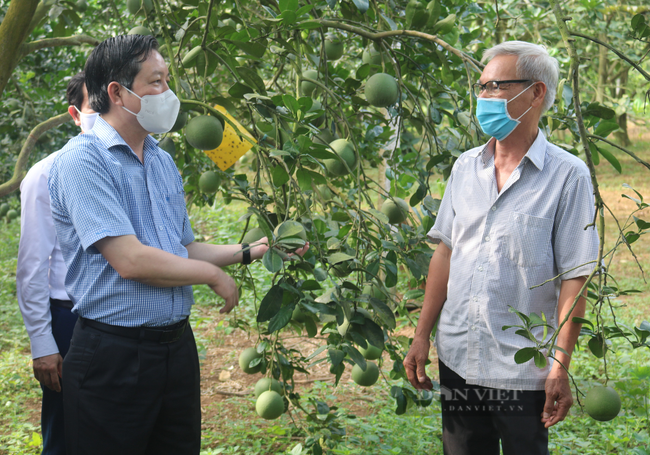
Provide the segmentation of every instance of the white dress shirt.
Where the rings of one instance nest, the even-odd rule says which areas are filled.
[[[48,178],[51,166],[58,151],[37,163],[30,169],[21,184],[21,231],[16,276],[18,302],[31,343],[32,359],[59,353],[51,328],[50,297],[59,300],[69,300],[64,283],[67,271],[55,232],[51,211],[48,184]]]
[[[557,308],[561,281],[587,275],[594,269],[598,251],[598,237],[595,227],[585,228],[594,221],[594,199],[589,170],[583,161],[547,141],[540,129],[535,141],[499,193],[495,176],[493,140],[486,146],[473,149],[461,155],[454,166],[434,225],[428,235],[436,243],[442,241],[452,251],[446,301],[440,315],[436,337],[439,359],[470,384],[495,388],[525,390],[542,390],[550,368],[550,361],[544,369],[537,368],[532,360],[520,365],[515,363],[514,356],[519,349],[535,346],[531,341],[515,333],[516,329],[501,330],[503,326],[523,324],[518,316],[508,310],[510,306],[525,314],[544,314],[553,327],[558,327]],[[534,331],[537,340],[543,336],[542,328]]]

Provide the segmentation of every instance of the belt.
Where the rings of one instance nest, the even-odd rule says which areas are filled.
[[[123,337],[134,339],[150,341],[161,343],[171,343],[179,340],[184,332],[188,324],[188,318],[172,325],[161,327],[126,327],[111,325],[80,317],[81,324],[103,332]]]

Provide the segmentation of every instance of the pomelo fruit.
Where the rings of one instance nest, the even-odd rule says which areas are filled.
[[[147,28],[143,26],[137,26],[133,28],[128,32],[128,35],[142,35],[147,36],[152,35],[151,31]]]
[[[266,390],[257,398],[256,405],[256,411],[259,416],[265,419],[270,420],[276,419],[284,413],[284,402],[280,394],[272,390]]]
[[[398,224],[404,222],[406,219],[410,209],[407,203],[403,199],[395,197],[396,198],[385,200],[381,208],[381,212],[387,216],[390,224]]]
[[[239,363],[240,367],[245,373],[250,374],[254,374],[260,371],[261,367],[261,364],[255,365],[257,366],[251,368],[249,365],[252,360],[259,358],[263,356],[253,347],[249,347],[242,351],[239,357]]]
[[[247,232],[244,236],[242,242],[250,244],[254,243],[258,241],[262,238],[266,236],[265,232],[260,228],[259,227],[255,227]]]
[[[10,207],[8,203],[3,203],[1,204],[0,205],[0,217],[5,216],[10,209]]]
[[[16,210],[12,209],[11,209],[7,211],[6,217],[10,220],[12,220],[17,218],[18,217],[18,213]]]
[[[324,145],[328,145],[332,142],[338,138],[331,132],[329,128],[323,128],[320,132],[313,136],[312,141],[317,144]]]
[[[385,107],[393,105],[397,102],[399,93],[399,87],[397,82],[393,76],[386,73],[377,73],[370,77],[366,83],[365,90],[366,100],[372,105],[376,107]]]
[[[369,360],[366,364],[366,368],[365,372],[359,365],[354,365],[351,373],[353,381],[359,385],[366,387],[374,385],[377,381],[379,376],[379,370],[376,364]]]
[[[165,137],[165,138],[161,140],[158,144],[158,147],[167,152],[172,158],[175,156],[176,152],[176,148],[173,140],[169,137]]]
[[[180,130],[186,125],[188,118],[188,113],[185,111],[180,110],[178,114],[175,122],[170,131],[171,132],[176,132]]]
[[[341,40],[336,37],[327,37],[324,42],[325,52],[327,59],[332,61],[337,60],[341,58],[344,52],[344,44]]]
[[[216,192],[219,187],[221,182],[221,178],[213,171],[210,170],[205,172],[200,176],[199,181],[199,187],[203,193],[211,194]]]
[[[185,132],[187,140],[192,147],[201,150],[212,150],[218,147],[221,143],[223,139],[223,128],[221,123],[216,117],[203,115],[192,118],[188,123]]]
[[[347,168],[340,159],[327,159],[323,160],[323,163],[330,174],[334,176],[342,176],[349,173],[348,167],[352,171],[356,166],[357,162],[355,153],[351,143],[344,139],[338,139],[329,144],[336,154],[347,163]]]
[[[594,419],[600,421],[607,421],[611,420],[617,416],[621,408],[621,401],[617,392],[612,387],[597,386],[589,390],[585,399],[585,411]]]
[[[371,47],[364,50],[362,54],[362,62],[365,64],[377,65],[381,66],[382,62],[382,52],[378,51]]]
[[[271,390],[281,395],[282,395],[283,391],[282,387],[279,381],[273,378],[264,377],[257,382],[254,388],[254,392],[257,399],[263,392]]]
[[[382,350],[369,343],[367,348],[359,347],[359,352],[363,355],[365,359],[370,360],[375,360],[379,359],[382,355]]]
[[[300,84],[301,93],[305,96],[311,96],[317,87],[317,85],[311,82],[306,81],[302,81]],[[318,80],[318,72],[315,70],[307,70],[302,73],[302,76],[314,80]]]

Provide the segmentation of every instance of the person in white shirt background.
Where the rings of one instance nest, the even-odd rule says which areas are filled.
[[[34,165],[21,183],[21,233],[16,274],[18,302],[30,340],[34,374],[43,391],[41,422],[43,441],[43,455],[65,455],[65,444],[62,389],[61,380],[63,358],[68,350],[77,316],[71,313],[72,304],[66,292],[64,283],[67,270],[63,260],[53,224],[47,180],[57,151]],[[82,71],[70,79],[67,89],[68,111],[77,126],[84,132],[91,131],[97,114],[89,107],[84,75]]]

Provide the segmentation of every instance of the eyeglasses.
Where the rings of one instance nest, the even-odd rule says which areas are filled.
[[[476,83],[472,85],[474,96],[478,98],[480,94],[484,91],[491,95],[496,93],[502,88],[501,86],[505,84],[519,83],[534,82],[531,80],[508,80],[498,81],[492,80],[494,81],[489,81],[484,84]]]

